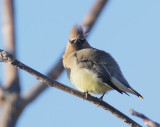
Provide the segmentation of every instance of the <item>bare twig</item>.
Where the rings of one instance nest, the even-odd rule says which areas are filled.
[[[143,119],[144,120],[144,124],[150,127],[160,127],[160,123],[159,125],[157,122],[155,122],[148,118],[144,115],[135,111],[132,109],[130,109],[130,112],[131,114]]]
[[[87,96],[87,98],[86,98],[86,94],[69,87],[58,82],[44,75],[33,69],[29,67],[17,60],[10,54],[7,52],[0,50],[0,61],[2,61],[10,64],[27,72],[35,76],[35,78],[48,85],[59,89],[71,94],[88,101],[99,106],[100,107],[110,112],[129,125],[135,127],[142,127],[137,123],[121,112],[116,109],[105,102],[100,100],[97,98],[90,95]]]
[[[86,15],[84,21],[82,23],[84,26],[85,27],[87,28],[87,32],[91,31],[99,16],[108,0],[97,0],[97,1],[94,5],[90,12]],[[43,83],[40,82],[35,85],[30,89],[23,95],[22,96],[23,100],[24,98],[25,105],[29,104],[31,102],[39,96],[42,92],[48,88],[48,86],[43,84]],[[50,71],[47,75],[48,76],[56,80],[60,75],[63,71],[64,67],[63,69],[62,59],[60,58],[57,63]]]
[[[25,106],[30,103],[36,98],[47,88],[49,87],[45,84],[40,82],[38,83],[32,87],[29,91],[26,92],[28,93],[23,94],[21,98],[22,98],[23,102],[22,104]],[[47,75],[47,76],[52,78],[52,79],[56,80],[63,71],[64,69],[62,63],[62,58],[60,58],[56,64]]]
[[[15,29],[14,22],[14,11],[13,0],[3,0],[3,30],[2,28],[3,33],[4,43],[7,50],[9,52],[15,56],[16,56],[15,41],[15,32],[14,27]],[[15,91],[19,92],[20,91],[20,87],[18,77],[18,73],[16,68],[7,64],[5,64],[5,85],[9,88],[10,88],[11,91]]]

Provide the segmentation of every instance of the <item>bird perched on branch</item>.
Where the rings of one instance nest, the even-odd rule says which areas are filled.
[[[85,40],[85,35],[81,26],[74,25],[72,29],[70,35],[69,40],[67,44],[65,52],[63,56],[63,64],[67,71],[68,76],[73,85],[75,85],[80,91],[91,94],[102,94],[101,98],[99,99],[102,99],[104,95],[107,91],[114,90],[118,91],[120,94],[124,93],[128,95],[127,93],[131,93],[138,96],[139,98],[143,98],[139,93],[130,86],[124,77],[117,63],[112,57],[110,54],[105,52],[101,50],[96,49],[90,46],[86,39]]]

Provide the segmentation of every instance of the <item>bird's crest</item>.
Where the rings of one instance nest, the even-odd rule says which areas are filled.
[[[69,39],[71,40],[80,39],[84,39],[85,38],[82,26],[78,25],[74,25],[71,30]]]

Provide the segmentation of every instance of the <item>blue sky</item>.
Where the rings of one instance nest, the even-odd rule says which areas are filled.
[[[133,95],[130,96],[122,95],[115,91],[112,91],[105,95],[104,100],[142,125],[144,124],[140,119],[130,115],[129,108],[132,108],[146,115],[159,123],[160,113],[159,109],[160,105],[159,98],[160,94],[159,90],[160,86],[159,78],[160,80],[160,58],[159,60],[160,52],[160,0],[136,0],[132,1],[124,0],[110,0],[89,36],[88,40],[92,46],[110,53],[116,60],[119,64],[124,75],[132,87],[144,96],[143,101]],[[81,23],[84,17],[90,9],[95,1],[92,0],[82,1],[69,0],[65,1],[47,0],[28,0],[24,1],[20,0],[15,0],[16,14],[16,31],[18,59],[29,66],[44,74],[52,67],[63,51],[68,40],[69,33],[72,26],[76,23]],[[63,127],[74,127],[89,126],[96,127],[98,126],[127,127],[127,125],[117,118],[108,112],[88,102],[61,91],[54,88],[49,88],[38,98],[24,110],[17,124],[17,127]],[[20,74],[22,87],[22,92],[25,92],[31,88],[37,81],[34,77],[20,70]],[[74,88],[68,79],[65,72],[60,77],[58,81]],[[0,75],[1,73],[0,81],[3,81],[3,65],[1,62],[0,69]],[[0,49],[4,49],[2,37],[0,33]],[[3,22],[0,19],[0,30]],[[2,0],[0,0],[0,6],[2,6]],[[0,12],[0,17],[2,17],[2,12]]]

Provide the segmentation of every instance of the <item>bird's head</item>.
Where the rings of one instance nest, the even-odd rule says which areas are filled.
[[[71,47],[77,49],[75,50],[80,50],[85,48],[89,48],[90,46],[85,38],[85,36],[82,26],[78,25],[74,25],[72,29],[71,30],[69,40],[69,45],[71,45]]]

